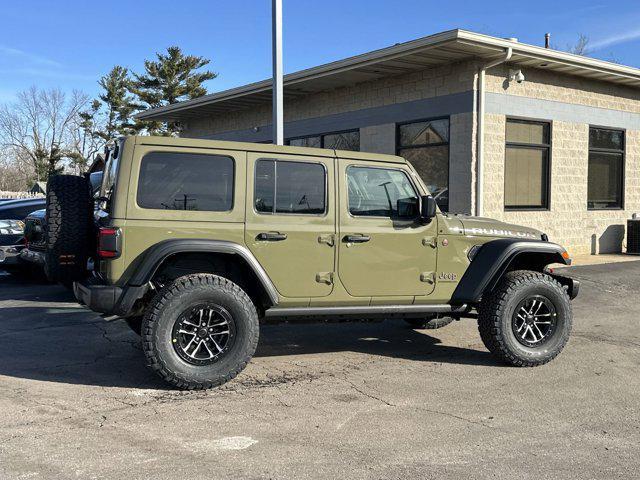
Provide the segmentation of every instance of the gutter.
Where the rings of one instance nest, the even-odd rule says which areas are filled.
[[[476,199],[475,212],[476,216],[482,216],[483,212],[483,200],[484,184],[483,175],[484,153],[484,133],[485,111],[485,78],[486,70],[506,62],[511,59],[513,52],[512,47],[508,47],[505,52],[504,56],[484,65],[479,69],[478,78],[478,96],[476,117],[477,139],[476,181]]]

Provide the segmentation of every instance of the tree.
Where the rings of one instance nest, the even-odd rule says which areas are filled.
[[[140,75],[134,74],[131,90],[139,99],[143,108],[155,108],[202,96],[207,93],[203,83],[216,77],[216,73],[207,70],[198,72],[197,71],[211,62],[207,59],[199,56],[185,55],[179,47],[173,45],[167,49],[167,54],[156,53],[157,60],[148,60],[144,62],[145,73]],[[179,130],[177,123],[150,122],[138,122],[138,128],[145,128],[149,134],[172,135],[177,134]]]
[[[141,108],[129,93],[132,87],[132,82],[127,68],[115,65],[108,74],[101,77],[98,83],[102,87],[103,91],[99,96],[100,101],[104,104],[106,111],[106,117],[104,127],[100,134],[105,141],[113,138],[119,135],[129,135],[135,132],[135,126],[131,118],[134,112]]]
[[[590,50],[588,49],[589,39],[586,35],[580,33],[578,40],[574,45],[568,44],[566,50],[567,51],[572,54],[586,56],[590,54]]]
[[[60,173],[64,167],[63,160],[71,160],[73,153],[71,138],[78,125],[79,114],[88,103],[88,97],[80,92],[74,90],[70,96],[57,89],[42,90],[33,87],[17,94],[17,102],[0,106],[0,145],[7,150],[5,154],[10,156],[22,169],[29,169],[30,181],[45,181],[51,173]]]

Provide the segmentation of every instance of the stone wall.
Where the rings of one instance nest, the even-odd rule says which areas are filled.
[[[505,83],[508,67],[501,67],[487,77],[487,90],[501,95],[527,98],[526,112],[514,110],[516,103],[507,98],[499,108],[489,106],[485,121],[485,216],[494,217],[510,222],[532,226],[548,233],[551,240],[563,244],[574,253],[605,253],[623,250],[626,221],[634,212],[640,212],[640,130],[627,128],[640,122],[640,93],[629,88],[568,76],[555,75],[532,69],[523,70],[527,79],[523,84]],[[529,118],[551,121],[551,163],[550,207],[548,211],[504,211],[504,198],[505,121],[508,115],[522,117],[525,112]],[[606,126],[626,129],[624,210],[587,211],[588,145],[589,125]],[[568,111],[572,121],[558,120],[558,116],[566,119]]]

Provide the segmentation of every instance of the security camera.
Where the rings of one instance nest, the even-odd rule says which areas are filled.
[[[514,81],[518,83],[518,84],[522,84],[525,80],[525,77],[521,70],[510,70],[509,75],[509,77],[510,81]]]

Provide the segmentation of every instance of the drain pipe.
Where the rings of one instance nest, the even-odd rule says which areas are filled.
[[[488,69],[496,66],[510,60],[513,52],[512,47],[508,47],[504,56],[480,67],[478,78],[478,96],[477,119],[477,151],[476,174],[476,216],[482,216],[483,212],[483,175],[484,153],[484,127],[485,105],[485,74]]]

